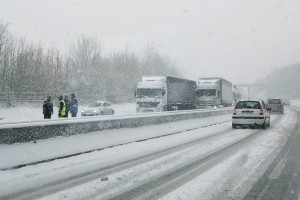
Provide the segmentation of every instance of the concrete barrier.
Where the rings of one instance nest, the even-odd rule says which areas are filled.
[[[30,122],[19,123],[15,124],[4,124],[0,125],[0,144],[8,144],[28,142],[60,136],[68,136],[78,134],[84,134],[98,131],[111,129],[130,128],[158,124],[183,120],[207,117],[231,113],[233,109],[229,108],[216,110],[197,110],[189,111],[169,112],[149,114],[146,114],[123,116],[91,117],[87,118],[54,120]]]

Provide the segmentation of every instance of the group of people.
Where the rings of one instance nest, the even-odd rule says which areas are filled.
[[[70,113],[72,117],[76,117],[78,112],[78,102],[76,98],[75,99],[75,94],[71,94],[71,98],[70,101],[67,95],[66,94],[63,99],[63,96],[58,96],[59,103],[58,108],[58,117],[61,118],[68,118],[70,111]],[[51,96],[47,96],[47,100],[44,101],[43,105],[43,109],[44,119],[51,119],[51,117],[53,114],[53,104],[51,98]]]

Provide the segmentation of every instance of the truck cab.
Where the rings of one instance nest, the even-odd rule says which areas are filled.
[[[218,82],[218,80],[199,80],[197,86],[196,94],[197,104],[200,107],[216,107],[220,105],[221,103],[219,95],[220,95],[220,88]]]
[[[198,108],[215,107],[221,107],[232,106],[233,100],[232,83],[220,77],[209,77],[205,78],[199,78],[198,80],[196,94],[196,99]]]
[[[166,78],[164,77],[143,77],[141,82],[139,82],[135,93],[136,101],[136,111],[139,112],[156,112],[163,111],[165,110],[165,106],[167,101],[166,96],[167,91],[166,86]]]

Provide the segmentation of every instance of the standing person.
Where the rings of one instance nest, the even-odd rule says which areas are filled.
[[[44,119],[51,119],[51,115],[53,115],[53,104],[51,100],[51,96],[47,96],[47,100],[44,101],[43,105],[43,109]]]
[[[66,111],[65,118],[68,118],[68,114],[70,110],[70,101],[67,95],[66,94],[64,100],[66,104]]]
[[[59,101],[58,112],[58,117],[61,118],[65,117],[66,113],[66,104],[62,96],[60,96],[58,97]]]
[[[78,112],[78,102],[76,98],[75,99],[75,94],[71,94],[70,107],[70,112],[72,116],[72,117],[76,117]]]

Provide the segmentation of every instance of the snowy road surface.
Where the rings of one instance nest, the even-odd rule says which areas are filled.
[[[300,108],[292,107],[286,108],[285,115],[272,115],[271,127],[265,130],[255,129],[240,129],[232,130],[231,125],[231,115],[189,120],[145,127],[105,131],[101,134],[91,134],[51,139],[36,143],[5,145],[0,146],[1,159],[0,164],[0,199],[155,199],[269,199],[298,199],[300,191],[300,161],[299,157],[300,137],[300,123],[299,118]],[[153,135],[152,139],[143,140],[145,135]],[[60,157],[55,160],[50,159]],[[44,161],[36,164],[40,160]]]

